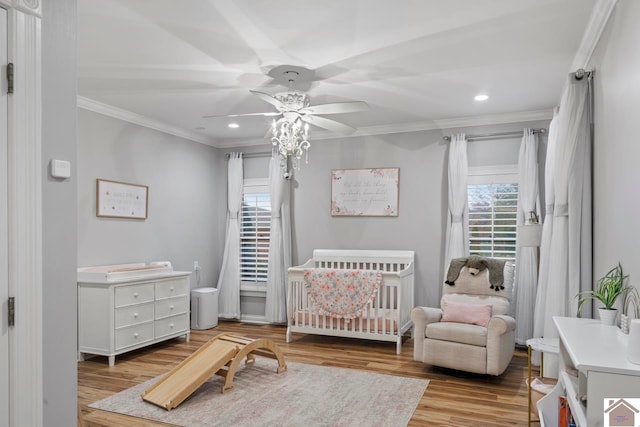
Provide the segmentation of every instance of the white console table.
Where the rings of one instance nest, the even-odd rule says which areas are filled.
[[[627,348],[628,336],[621,333],[616,326],[604,326],[600,320],[559,317],[553,317],[560,339],[558,385],[538,403],[542,426],[556,426],[558,418],[558,397],[562,395],[566,396],[577,427],[596,427],[604,425],[604,398],[640,398],[640,365],[629,362],[627,358]],[[578,372],[576,377],[568,371]]]
[[[78,280],[78,357],[82,362],[85,354],[103,355],[108,357],[109,367],[114,365],[116,355],[165,340],[181,336],[189,339],[190,272],[170,271],[147,271],[141,275],[134,271],[127,274],[87,274],[79,269]]]

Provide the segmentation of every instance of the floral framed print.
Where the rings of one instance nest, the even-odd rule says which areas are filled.
[[[331,171],[331,216],[375,216],[398,217],[399,191],[399,168],[371,168],[369,169],[335,169]]]

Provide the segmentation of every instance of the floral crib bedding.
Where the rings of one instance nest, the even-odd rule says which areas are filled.
[[[382,283],[382,272],[374,270],[370,270],[313,268],[304,270],[304,283],[315,310],[320,314],[343,319],[352,319],[362,316],[368,305],[375,297],[378,289]]]

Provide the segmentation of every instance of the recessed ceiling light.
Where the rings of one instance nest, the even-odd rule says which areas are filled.
[[[485,101],[489,99],[489,96],[485,94],[480,94],[474,97],[475,102],[476,101]]]
[[[230,123],[229,122],[228,127],[234,129],[239,128],[239,124],[237,123]]]

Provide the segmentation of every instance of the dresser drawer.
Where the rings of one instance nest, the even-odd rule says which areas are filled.
[[[155,301],[155,319],[161,319],[166,317],[185,313],[189,311],[189,299],[185,296],[180,297],[171,298]]]
[[[169,280],[155,283],[155,299],[161,299],[168,298],[178,296],[187,295],[188,297],[189,291],[189,281],[183,278],[179,278],[181,279]]]
[[[148,303],[126,306],[115,309],[115,328],[118,329],[124,327],[142,323],[154,320],[154,303],[150,302]]]
[[[176,333],[183,332],[188,332],[189,318],[188,314],[182,314],[176,316],[165,318],[160,320],[156,320],[155,325],[155,339],[159,338]]]
[[[154,300],[154,283],[145,283],[143,284],[115,287],[115,307],[121,307],[123,306],[141,303],[150,302]]]
[[[115,350],[118,350],[154,340],[154,322],[149,322],[147,323],[143,324],[121,329],[115,331]]]

